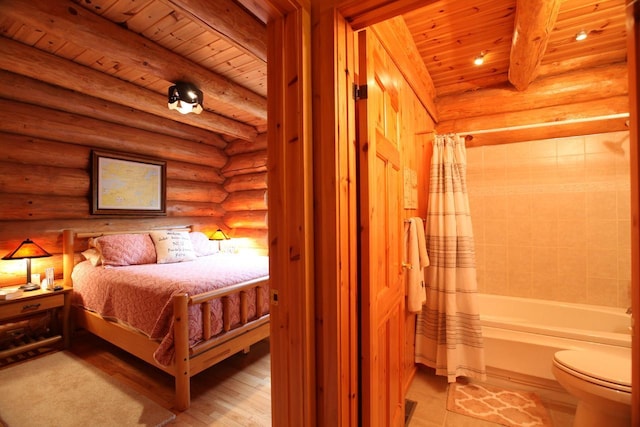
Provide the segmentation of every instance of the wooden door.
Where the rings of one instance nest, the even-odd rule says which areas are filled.
[[[357,101],[359,164],[358,164],[361,243],[360,250],[361,276],[360,288],[361,308],[361,362],[360,386],[362,426],[400,426],[404,424],[404,400],[402,382],[402,366],[404,322],[404,284],[402,270],[401,232],[403,228],[402,219],[402,182],[399,145],[400,137],[399,87],[402,83],[402,77],[374,35],[368,30],[360,33],[358,42],[359,68],[358,80],[361,89],[366,84],[366,97]]]

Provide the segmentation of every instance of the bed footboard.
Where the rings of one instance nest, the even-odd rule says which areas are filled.
[[[173,296],[174,316],[175,367],[174,371],[175,383],[175,405],[177,410],[186,410],[190,404],[190,377],[240,351],[247,349],[251,345],[269,336],[269,315],[262,313],[264,298],[262,288],[268,286],[268,279],[263,278],[246,282],[221,289],[192,296],[181,294]],[[203,341],[192,347],[189,346],[189,322],[188,317],[189,307],[193,305],[199,305],[203,313],[209,313],[211,302],[221,298],[222,304],[223,332],[212,337],[211,316],[202,316]],[[228,299],[231,295],[240,293],[240,325],[231,330],[230,317],[230,305]],[[248,296],[251,289],[255,289],[256,316],[252,319],[248,319]]]

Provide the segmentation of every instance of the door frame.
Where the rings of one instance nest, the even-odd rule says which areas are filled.
[[[268,102],[269,130],[269,155],[275,150],[289,151],[287,136],[294,129],[302,138],[303,151],[286,153],[310,167],[303,174],[304,186],[289,187],[292,171],[269,171],[269,238],[270,254],[282,261],[274,264],[271,271],[272,286],[289,289],[303,288],[280,303],[280,309],[296,305],[304,309],[290,312],[291,318],[272,317],[272,334],[281,329],[271,347],[297,343],[288,350],[280,349],[287,358],[304,360],[299,378],[276,376],[272,386],[274,394],[284,390],[292,400],[273,402],[274,425],[352,425],[354,408],[357,413],[358,402],[353,390],[353,379],[359,365],[352,346],[357,342],[357,315],[354,311],[357,286],[357,257],[351,237],[358,232],[354,222],[357,217],[353,203],[356,189],[351,169],[353,136],[350,122],[354,110],[350,90],[353,74],[348,61],[354,53],[347,36],[358,29],[411,10],[425,4],[424,0],[267,0],[265,13],[269,22],[269,48],[282,54],[283,64],[268,60],[269,90]],[[629,40],[628,46],[630,83],[632,172],[631,193],[633,226],[632,231],[632,303],[634,313],[640,313],[640,219],[637,82],[638,26],[635,19],[638,7],[636,0],[627,0]],[[636,325],[633,332],[633,420],[636,426],[640,423],[640,328]],[[301,19],[292,40],[286,40],[294,48],[281,52],[276,44],[283,41],[285,17],[309,15],[311,19]],[[299,71],[299,93],[294,99],[286,100],[285,63]],[[305,249],[290,259],[290,243]],[[296,234],[287,226],[292,223],[302,228]],[[299,114],[299,120],[285,120],[285,115]],[[295,201],[301,203],[303,208],[286,209]],[[296,332],[288,329],[295,322],[302,322]],[[312,96],[311,86],[315,94],[322,93],[322,100]],[[286,204],[277,205],[273,197],[281,199]],[[291,407],[300,404],[301,411],[292,411]],[[286,131],[279,127],[283,123],[290,125]],[[350,236],[346,243],[340,242],[343,236]],[[288,274],[286,270],[293,267],[295,274]],[[240,0],[245,3],[256,4],[253,0]],[[295,110],[283,108],[286,103]],[[301,277],[303,283],[292,283]]]

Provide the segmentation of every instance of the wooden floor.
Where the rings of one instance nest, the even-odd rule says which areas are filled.
[[[179,412],[172,409],[174,385],[172,377],[89,333],[80,333],[73,338],[71,351],[89,363],[176,414],[176,419],[168,425],[179,426],[254,426],[266,427],[271,425],[271,398],[269,341],[265,340],[253,346],[249,354],[237,354],[192,378],[192,402],[190,410]],[[446,411],[448,383],[444,377],[435,376],[429,368],[420,367],[406,397],[418,402],[409,425],[413,427],[498,427],[498,425]],[[547,406],[555,427],[570,426],[573,420],[573,413],[565,408]]]
[[[71,352],[118,380],[164,407],[176,413],[176,419],[168,425],[181,426],[256,426],[263,427],[271,425],[270,367],[269,344],[268,340],[264,340],[254,345],[248,354],[238,354],[191,378],[191,407],[187,411],[179,412],[173,409],[174,380],[171,376],[89,333],[79,332],[72,341]]]

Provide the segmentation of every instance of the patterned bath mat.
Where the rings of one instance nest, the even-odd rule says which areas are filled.
[[[488,385],[452,383],[449,387],[447,403],[447,410],[469,416],[511,427],[551,427],[552,423],[547,411],[538,397],[535,393],[508,390],[503,388]]]

